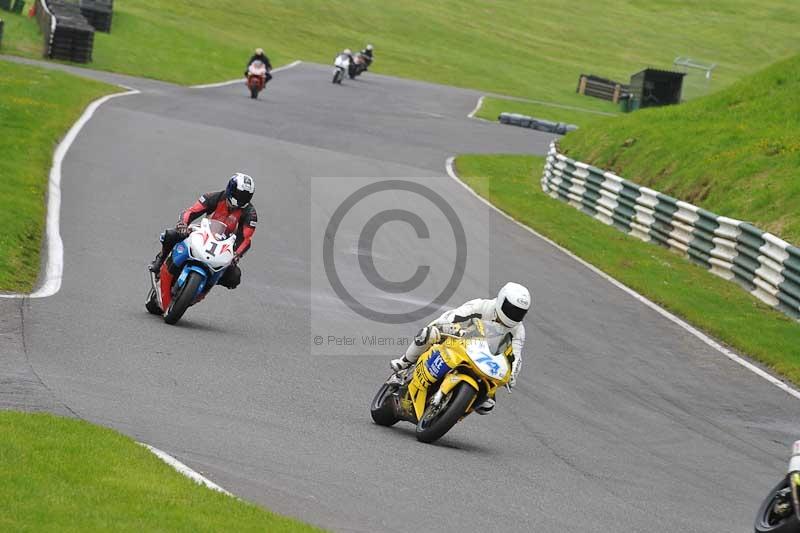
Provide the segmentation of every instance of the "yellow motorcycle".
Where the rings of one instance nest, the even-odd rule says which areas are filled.
[[[460,324],[456,335],[443,335],[443,340],[433,346],[420,357],[415,365],[391,376],[380,388],[371,405],[371,413],[374,423],[389,427],[402,420],[416,424],[416,436],[419,441],[431,443],[439,439],[487,398],[493,398],[497,390],[508,383],[511,376],[511,364],[513,360],[510,334],[494,322],[474,318]]]

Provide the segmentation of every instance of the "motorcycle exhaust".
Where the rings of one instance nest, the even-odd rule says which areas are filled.
[[[800,440],[794,443],[793,448],[792,457],[789,464],[789,482],[795,513],[800,522],[800,497],[798,493],[800,492]]]

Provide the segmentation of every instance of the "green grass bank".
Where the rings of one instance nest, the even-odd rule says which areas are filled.
[[[739,0],[700,2],[689,0],[600,0],[579,3],[562,0],[512,1],[461,0],[384,2],[373,0],[126,0],[115,4],[112,34],[96,33],[93,67],[188,84],[227,79],[241,75],[247,55],[255,46],[264,46],[278,65],[296,59],[328,63],[338,49],[360,47],[371,41],[376,47],[376,72],[585,107],[606,106],[605,102],[575,95],[579,73],[594,73],[623,81],[646,66],[669,67],[677,55],[718,63],[710,89],[716,90],[768,64],[800,51],[796,22],[800,17],[800,4],[794,0],[762,0],[756,3]],[[38,57],[41,38],[9,14],[5,40],[6,52]]]
[[[463,155],[456,159],[456,171],[465,182],[503,211],[601,269],[628,286],[741,352],[749,355],[800,385],[799,324],[762,304],[735,284],[716,277],[671,251],[633,238],[599,222],[577,210],[542,193],[538,179],[545,163],[542,157],[504,155]]]
[[[205,488],[178,473],[143,447],[117,432],[81,421],[44,414],[28,414],[0,410],[0,499],[3,503],[3,511],[0,515],[0,531],[49,531],[72,532],[101,531],[233,531],[310,532],[319,530],[295,520],[275,515],[256,506]]]
[[[800,137],[800,54],[744,79],[716,94],[676,106],[642,110],[612,119],[593,122],[563,138],[560,146],[572,157],[613,171],[630,180],[703,207],[718,214],[750,222],[795,244],[800,243]]]
[[[0,291],[29,292],[36,281],[40,266],[40,250],[45,217],[45,198],[54,148],[90,102],[105,94],[117,91],[114,87],[65,74],[34,67],[18,65],[0,60],[0,178],[0,239]]]

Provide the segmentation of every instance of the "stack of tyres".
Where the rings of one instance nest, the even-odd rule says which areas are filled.
[[[92,59],[92,54],[94,38],[94,29],[81,13],[80,7],[74,4],[57,0],[49,0],[48,5],[56,19],[56,27],[50,47],[50,58],[82,63],[89,63]]]
[[[1,18],[0,21],[0,49],[2,49],[2,40],[3,34],[4,22]]]
[[[112,22],[113,0],[80,0],[80,8],[81,12],[87,20],[93,27],[97,31],[110,33]]]
[[[0,0],[0,9],[3,9],[7,11],[10,11],[12,7],[12,0]]]

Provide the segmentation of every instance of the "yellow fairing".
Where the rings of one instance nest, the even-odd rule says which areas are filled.
[[[447,394],[453,390],[459,383],[463,382],[467,383],[478,391],[479,387],[475,379],[468,375],[455,372],[452,372],[445,377],[439,390],[444,394]]]
[[[428,388],[437,380],[430,373],[427,368],[426,362],[434,349],[430,349],[421,356],[416,365],[412,379],[408,386],[408,392],[414,407],[415,412],[418,419],[422,416],[426,405]]]
[[[454,338],[450,337],[439,344],[433,346],[421,356],[415,367],[413,377],[408,386],[408,397],[412,403],[417,419],[422,417],[427,404],[429,387],[441,379],[442,383],[438,390],[447,395],[461,382],[466,382],[477,391],[481,390],[479,381],[483,383],[489,397],[494,397],[496,389],[509,381],[510,373],[502,379],[488,379],[478,370],[467,353],[466,339]],[[435,354],[440,354],[443,361],[450,369],[447,374],[438,378],[429,371],[427,362]],[[467,370],[473,370],[480,379],[464,372],[460,372],[459,368]],[[510,346],[507,351],[509,356]]]

